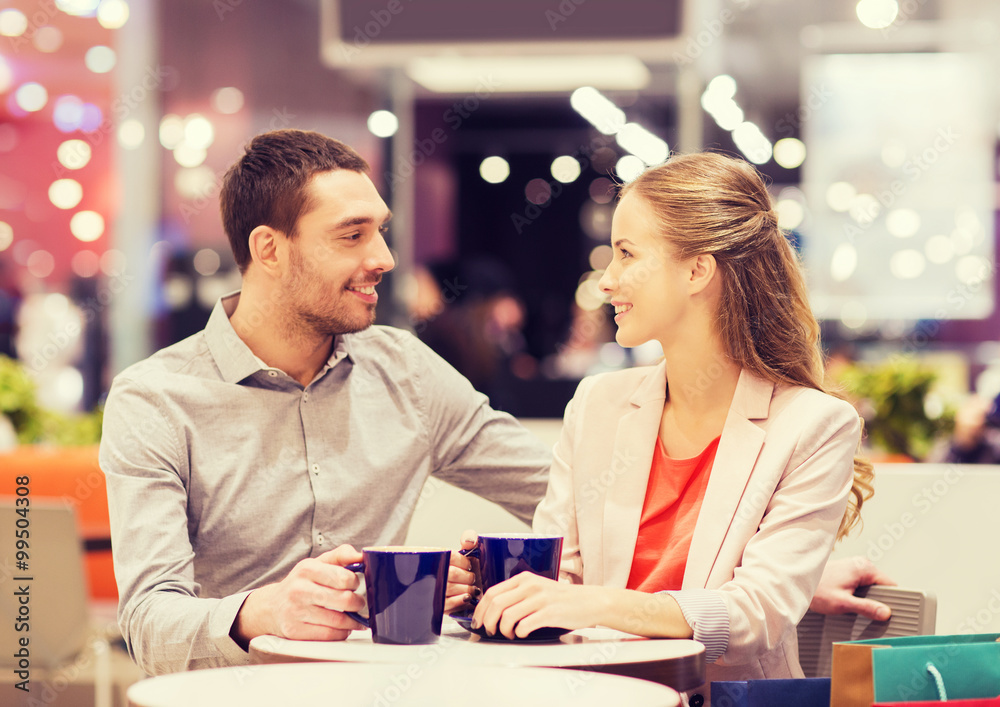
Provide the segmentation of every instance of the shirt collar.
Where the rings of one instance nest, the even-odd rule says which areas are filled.
[[[239,300],[240,291],[235,291],[220,298],[215,305],[204,331],[208,347],[224,380],[230,383],[238,383],[257,372],[271,370],[268,366],[252,352],[235,330],[230,320]],[[347,359],[353,362],[348,336],[337,335],[330,356],[324,368],[317,377],[321,377],[341,359]]]

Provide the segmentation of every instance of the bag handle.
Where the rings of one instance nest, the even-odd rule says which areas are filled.
[[[928,662],[925,667],[927,672],[930,674],[934,681],[938,692],[938,697],[943,702],[948,700],[947,695],[942,677],[938,669],[930,662]]]

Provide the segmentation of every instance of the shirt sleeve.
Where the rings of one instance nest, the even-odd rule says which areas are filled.
[[[706,651],[705,656],[706,662],[712,663],[725,653],[729,643],[730,633],[730,618],[726,604],[718,591],[691,589],[680,591],[670,591],[664,592],[674,598],[680,608],[685,620],[693,631],[693,639],[704,644]]]
[[[139,381],[119,377],[112,386],[105,408],[99,463],[106,477],[115,572],[120,595],[118,615],[119,626],[133,660],[149,675],[192,669],[247,664],[250,657],[228,634],[247,593],[221,598],[201,598],[194,573],[194,553],[188,535],[186,458],[178,431],[172,429],[155,396]]]
[[[498,504],[523,521],[530,523],[536,507],[545,492],[551,455],[544,444],[510,415],[490,408],[488,398],[474,389],[467,379],[417,338],[410,337],[420,409],[433,458],[432,467],[435,476]]]

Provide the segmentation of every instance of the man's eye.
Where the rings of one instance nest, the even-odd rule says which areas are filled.
[[[383,236],[389,233],[389,226],[381,226],[379,227],[379,231]]]

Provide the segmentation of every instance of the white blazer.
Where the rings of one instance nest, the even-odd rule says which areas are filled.
[[[705,596],[704,590],[714,590],[728,612],[728,642],[714,631],[724,650],[708,671],[708,680],[800,677],[795,627],[808,607],[836,537],[853,481],[853,458],[860,440],[860,418],[851,404],[810,388],[775,385],[743,371],[739,378],[691,542],[682,588],[674,597],[685,608],[685,597]],[[556,444],[547,492],[534,517],[537,532],[560,532],[565,536],[560,576],[571,582],[624,588],[629,577],[651,463],[666,395],[666,365],[634,368],[585,378],[567,407],[560,440]],[[695,624],[695,638],[706,638]]]

